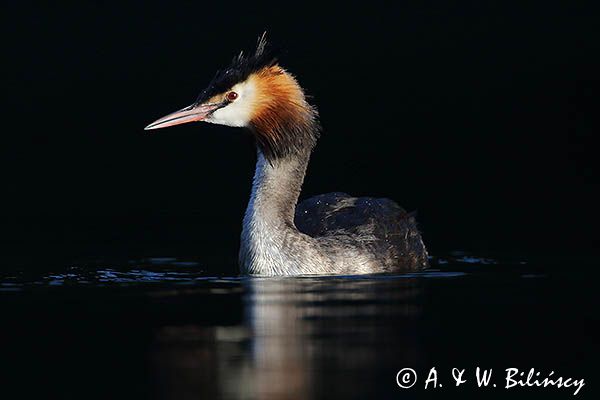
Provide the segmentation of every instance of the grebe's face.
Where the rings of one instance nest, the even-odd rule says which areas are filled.
[[[309,147],[313,146],[319,133],[318,116],[316,109],[307,103],[302,89],[294,77],[277,64],[277,60],[265,49],[266,43],[263,35],[259,40],[256,52],[251,56],[238,55],[227,69],[219,71],[207,87],[193,104],[159,119],[147,126],[146,130],[157,129],[195,121],[200,121],[234,127],[245,127],[251,129],[261,150],[269,157],[277,157]]]
[[[197,102],[178,111],[161,118],[150,124],[145,128],[146,130],[157,129],[197,121],[204,121],[210,123],[235,127],[248,127],[255,111],[256,87],[254,80],[250,78],[245,81],[235,84],[228,90],[213,96],[202,102]]]
[[[200,100],[190,106],[161,118],[147,126],[146,130],[162,128],[195,121],[202,121],[210,123],[234,127],[248,127],[262,125],[263,130],[270,129],[268,125],[279,121],[280,123],[292,120],[307,110],[303,92],[295,79],[278,65],[273,65],[252,73],[243,80],[232,85],[225,90],[209,96],[207,93],[214,93],[210,86],[203,93]]]
[[[201,121],[235,127],[248,127],[255,114],[259,112],[260,105],[258,99],[258,82],[270,74],[264,74],[275,69],[279,70],[276,59],[267,47],[267,43],[264,34],[259,39],[255,53],[247,56],[241,53],[233,59],[229,67],[217,73],[208,86],[200,95],[194,104],[157,120],[146,127],[146,130],[162,128],[194,121]],[[264,94],[268,91],[262,90]]]
[[[254,79],[250,78],[244,82],[238,83],[225,93],[216,96],[208,102],[220,103],[225,105],[216,109],[204,119],[205,122],[234,127],[248,127],[255,112],[256,106],[257,88]]]

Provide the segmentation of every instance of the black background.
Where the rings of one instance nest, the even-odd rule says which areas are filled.
[[[303,197],[333,191],[392,198],[408,209],[417,211],[426,242],[434,255],[457,249],[483,254],[515,255],[521,257],[567,258],[595,253],[597,210],[594,136],[599,130],[599,8],[580,2],[398,2],[394,5],[369,2],[331,4],[273,2],[269,4],[195,1],[188,2],[45,5],[16,2],[3,5],[2,183],[2,242],[5,265],[25,264],[42,268],[89,258],[136,257],[141,255],[199,257],[209,271],[235,271],[241,220],[248,198],[255,156],[251,137],[240,130],[203,123],[147,133],[142,128],[155,119],[192,102],[218,69],[224,67],[239,50],[252,48],[258,35],[266,29],[273,42],[285,50],[281,63],[297,76],[320,110],[324,132],[310,164]]]

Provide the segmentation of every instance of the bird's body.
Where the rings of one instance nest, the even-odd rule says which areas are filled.
[[[264,38],[260,39],[256,53],[251,57],[237,56],[228,70],[218,74],[194,105],[162,118],[146,127],[152,129],[198,120],[251,129],[257,141],[257,162],[250,200],[244,217],[240,250],[240,266],[243,273],[259,275],[280,276],[315,274],[359,274],[418,270],[427,267],[427,253],[413,216],[389,199],[354,198],[342,193],[331,193],[314,197],[297,204],[310,156],[320,132],[317,111],[306,102],[304,93],[295,78],[277,64],[277,60],[266,53]]]
[[[342,193],[332,193],[316,196],[297,204],[309,154],[281,159],[271,165],[259,150],[251,197],[244,219],[241,242],[240,261],[243,273],[266,275],[337,274],[358,274],[382,272],[392,272],[421,269],[427,265],[427,255],[413,216],[408,214],[394,202],[388,199],[354,198]]]

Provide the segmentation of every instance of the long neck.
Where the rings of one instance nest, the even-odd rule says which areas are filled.
[[[276,225],[292,225],[296,206],[304,179],[310,155],[309,150],[305,153],[275,160],[271,163],[267,161],[261,151],[257,149],[257,160],[250,201],[248,209],[254,211],[253,215],[261,217]]]
[[[307,238],[297,230],[294,224],[294,214],[310,155],[310,150],[297,154],[291,155],[268,162],[260,149],[258,149],[256,168],[251,195],[244,219],[240,257],[242,271],[255,274],[276,275],[281,273],[280,269],[293,268],[290,256],[296,256],[294,244]]]

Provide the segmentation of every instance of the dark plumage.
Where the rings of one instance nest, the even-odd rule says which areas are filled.
[[[277,64],[278,59],[275,51],[268,43],[266,39],[266,32],[258,38],[256,50],[248,55],[241,52],[233,58],[230,65],[225,70],[218,70],[209,84],[200,94],[197,98],[195,104],[200,104],[206,101],[212,97],[228,90],[236,84],[245,81],[250,75],[270,66]]]
[[[294,221],[299,231],[319,240],[325,246],[342,248],[347,245],[354,246],[358,244],[380,262],[381,272],[389,272],[424,269],[428,266],[427,252],[420,236],[413,213],[408,213],[394,201],[385,198],[353,197],[345,193],[335,192],[314,196],[297,204]]]

